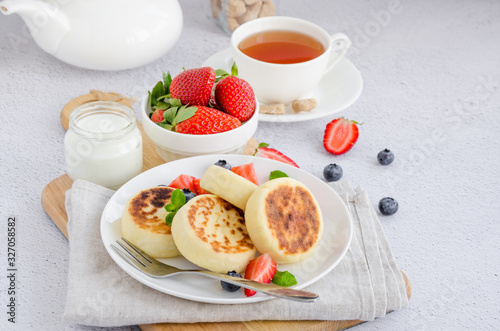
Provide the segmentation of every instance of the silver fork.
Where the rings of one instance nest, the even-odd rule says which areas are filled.
[[[121,241],[117,239],[116,243],[128,254],[128,256],[124,253],[113,244],[109,244],[124,260],[144,273],[152,277],[159,278],[169,277],[181,273],[197,273],[229,283],[277,297],[292,300],[304,302],[312,302],[319,298],[317,294],[305,291],[282,287],[271,283],[265,284],[250,280],[231,276],[206,270],[183,270],[163,263],[151,257],[139,248],[122,237]]]

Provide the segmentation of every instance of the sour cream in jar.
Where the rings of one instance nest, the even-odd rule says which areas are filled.
[[[141,172],[143,164],[142,141],[141,133],[137,127],[137,123],[132,109],[120,103],[109,101],[97,101],[84,104],[74,109],[70,115],[69,128],[65,136],[64,142],[66,170],[71,180],[83,179],[112,189],[116,189]]]

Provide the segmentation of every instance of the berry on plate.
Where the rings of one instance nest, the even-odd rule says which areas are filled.
[[[394,156],[393,151],[392,153],[389,149],[385,149],[378,153],[377,158],[378,162],[382,165],[388,165],[393,162],[395,157]]]
[[[183,188],[182,191],[185,197],[185,201],[186,203],[190,200],[196,196],[196,194],[189,189],[187,188]]]
[[[222,73],[222,78],[217,83],[215,87],[215,97],[216,105],[225,112],[237,118],[242,122],[244,122],[250,119],[254,113],[256,105],[254,92],[249,83],[242,79],[236,77],[238,73],[235,62],[231,70],[231,75],[221,70],[216,72]]]
[[[244,278],[256,281],[262,283],[270,283],[277,271],[277,264],[268,253],[265,253],[250,261],[246,267],[245,274]],[[248,297],[255,295],[256,291],[245,289],[245,295]]]
[[[225,160],[219,160],[215,163],[214,164],[216,165],[226,169],[231,170],[232,168],[230,164]]]
[[[387,216],[392,215],[396,213],[398,209],[398,202],[394,199],[390,197],[383,197],[379,202],[379,206],[378,204],[379,209],[382,214]]]
[[[200,183],[201,179],[197,178],[195,179],[194,179],[193,183],[195,190],[196,195],[209,194],[211,193],[201,188]]]
[[[255,169],[253,163],[249,163],[243,165],[232,167],[231,171],[252,182],[257,185],[259,185]]]
[[[255,156],[266,158],[283,162],[299,168],[299,166],[291,159],[282,153],[275,149],[267,147],[269,146],[269,145],[265,143],[261,143],[256,149],[254,155]]]
[[[188,189],[192,192],[196,192],[195,190],[194,183],[195,177],[183,174],[181,174],[173,180],[168,186],[173,188],[184,189]]]
[[[343,154],[350,150],[356,142],[359,135],[359,131],[357,126],[357,122],[346,119],[342,117],[334,120],[327,124],[324,135],[323,143],[326,150],[331,153],[337,155]]]
[[[240,286],[231,284],[227,282],[223,281],[220,282],[223,289],[230,292],[234,292],[240,289],[242,287]],[[242,277],[239,273],[234,270],[232,271],[228,271],[226,274],[230,276],[242,278]]]
[[[172,97],[180,100],[182,104],[191,105],[207,106],[210,99],[213,86],[215,82],[216,74],[215,69],[208,67],[203,67],[201,68],[197,68],[186,70],[174,77],[170,85],[170,93]]]
[[[325,178],[328,182],[338,181],[343,175],[343,171],[341,167],[339,165],[335,164],[329,164],[325,168],[324,167],[323,174]]]

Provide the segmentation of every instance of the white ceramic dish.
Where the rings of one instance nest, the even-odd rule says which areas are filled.
[[[344,57],[340,60],[338,64],[323,77],[319,84],[309,96],[317,100],[318,105],[313,111],[296,113],[288,106],[284,115],[278,115],[260,114],[259,120],[269,122],[290,122],[310,120],[328,116],[341,111],[352,105],[359,97],[363,88],[363,80],[359,71],[354,64]],[[231,48],[227,48],[213,55],[204,62],[201,66],[208,66],[217,69],[223,69],[229,72],[233,62],[232,52]]]
[[[188,157],[212,154],[241,154],[244,150],[246,145],[257,129],[259,113],[259,104],[256,99],[256,110],[253,116],[239,127],[235,129],[221,133],[206,135],[194,135],[178,133],[167,130],[152,122],[148,115],[151,111],[148,95],[143,99],[141,115],[142,117],[142,123],[144,130],[148,136],[153,142],[156,150],[160,157],[166,162]]]
[[[268,178],[270,171],[279,169],[285,172],[290,176],[302,182],[310,189],[318,201],[324,217],[324,233],[317,250],[313,255],[304,261],[294,264],[278,265],[278,270],[288,270],[296,276],[298,283],[294,288],[301,289],[317,281],[327,274],[341,261],[348,249],[351,241],[353,230],[352,220],[347,208],[339,196],[323,181],[304,171],[289,165],[276,161],[252,156],[223,154],[225,155],[211,155],[188,158],[164,164],[149,170],[139,175],[122,186],[111,198],[104,209],[101,220],[101,234],[103,243],[112,259],[128,274],[140,282],[156,290],[189,300],[209,303],[226,304],[235,304],[257,302],[274,298],[259,293],[251,297],[246,297],[242,290],[231,293],[223,290],[218,281],[199,275],[184,275],[161,279],[148,277],[123,260],[109,245],[121,236],[121,225],[119,219],[123,212],[127,200],[138,191],[160,184],[168,184],[181,173],[201,177],[207,167],[220,159],[224,159],[234,166],[254,162],[259,182],[264,183]],[[181,256],[176,258],[160,259],[164,262],[183,269],[196,267]]]

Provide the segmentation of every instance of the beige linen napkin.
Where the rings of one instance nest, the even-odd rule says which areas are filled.
[[[114,191],[78,179],[66,194],[66,208],[69,220],[68,226],[70,254],[67,297],[64,318],[67,323],[101,326],[116,326],[167,322],[174,323],[238,321],[259,320],[368,320],[384,316],[388,310],[405,308],[408,304],[404,280],[395,262],[380,223],[366,193],[361,189],[353,190],[347,181],[331,185],[348,205],[354,221],[354,236],[347,254],[335,269],[320,280],[305,289],[320,294],[320,299],[313,303],[302,303],[279,299],[249,304],[222,305],[193,302],[162,293],[143,285],[129,276],[116,265],[106,252],[100,237],[100,219],[102,211]]]

